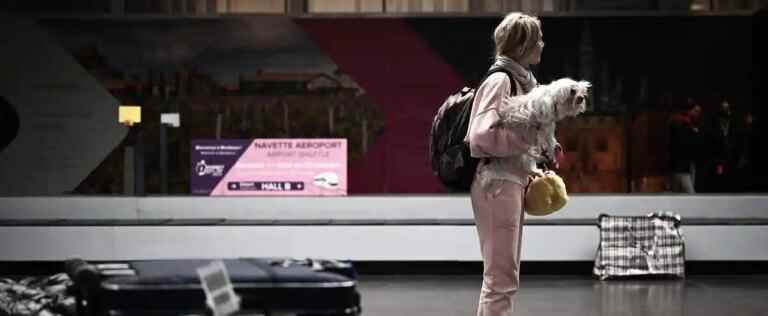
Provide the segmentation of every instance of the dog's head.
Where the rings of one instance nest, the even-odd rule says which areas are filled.
[[[553,84],[557,87],[558,93],[557,98],[559,102],[556,102],[557,110],[557,119],[559,120],[571,116],[575,116],[586,111],[586,103],[591,83],[587,81],[576,81],[569,78],[556,80]]]

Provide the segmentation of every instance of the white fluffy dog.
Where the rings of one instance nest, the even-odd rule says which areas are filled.
[[[575,116],[586,111],[586,101],[591,85],[588,81],[576,81],[569,78],[563,78],[546,85],[539,85],[530,92],[526,94],[508,98],[499,114],[501,118],[499,125],[503,128],[510,128],[519,130],[532,145],[522,159],[522,167],[530,172],[529,174],[541,176],[544,172],[536,166],[536,162],[545,159],[553,159],[555,148],[559,145],[555,137],[556,122],[570,116]]]

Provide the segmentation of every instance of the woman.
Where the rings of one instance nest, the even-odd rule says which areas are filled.
[[[540,63],[543,46],[541,27],[537,18],[520,13],[509,13],[496,28],[494,34],[496,60],[492,67],[501,67],[512,74],[511,78],[505,72],[495,72],[486,79],[477,90],[472,109],[467,139],[473,157],[483,158],[478,166],[471,190],[471,200],[480,243],[484,266],[483,280],[477,315],[482,316],[511,315],[513,307],[512,298],[519,286],[520,251],[522,232],[524,190],[531,176],[540,176],[538,171],[531,173],[521,166],[521,157],[533,144],[523,136],[517,135],[512,130],[495,127],[499,119],[498,110],[503,107],[505,100],[508,96],[528,93],[538,84],[528,66]]]

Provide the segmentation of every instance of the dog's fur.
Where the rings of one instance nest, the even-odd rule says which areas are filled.
[[[524,158],[523,167],[532,175],[543,175],[542,171],[536,166],[536,162],[553,158],[555,149],[558,144],[555,136],[556,122],[565,118],[578,115],[586,110],[586,101],[591,85],[588,81],[576,81],[569,78],[563,78],[546,85],[540,85],[527,94],[510,97],[500,110],[499,114],[501,118],[499,123],[500,127],[519,130],[532,144]]]

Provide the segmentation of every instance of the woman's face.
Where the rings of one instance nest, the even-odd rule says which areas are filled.
[[[523,59],[525,59],[524,63],[526,64],[533,65],[537,65],[540,63],[541,59],[541,55],[543,50],[544,44],[543,38],[543,34],[540,30],[539,35],[540,40],[538,42],[533,48],[529,54]]]

